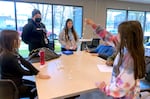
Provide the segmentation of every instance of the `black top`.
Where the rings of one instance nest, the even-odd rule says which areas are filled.
[[[36,23],[32,20],[27,23],[29,24],[26,24],[23,28],[22,36],[22,40],[27,44],[29,44],[29,50],[30,52],[35,49],[43,47],[48,47],[49,40],[47,38],[46,33],[46,29],[44,24],[42,23],[38,24]],[[47,41],[44,40],[46,39]]]
[[[22,77],[26,75],[36,75],[39,71],[35,68],[34,68],[32,64],[27,61],[19,55],[17,54],[7,53],[3,53],[5,54],[1,54],[0,57],[1,74],[1,78],[4,79],[10,79],[14,81],[17,86],[21,85],[22,83]]]

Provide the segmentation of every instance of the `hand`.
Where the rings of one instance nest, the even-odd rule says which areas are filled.
[[[83,50],[86,52],[90,52],[91,51],[87,49]]]
[[[106,63],[106,65],[111,66],[113,66],[113,61],[109,60],[107,60]]]
[[[85,23],[89,25],[91,25],[96,24],[90,19],[85,19]]]
[[[38,73],[37,77],[39,77],[41,79],[47,79],[52,78],[48,75],[42,74],[43,73]]]
[[[68,50],[71,48],[69,47],[71,46],[67,45],[64,47]]]
[[[100,82],[96,83],[96,85],[100,90],[104,92],[104,88],[106,87],[106,83],[103,81],[104,82]]]
[[[77,47],[75,44],[73,47],[73,49],[74,51]]]

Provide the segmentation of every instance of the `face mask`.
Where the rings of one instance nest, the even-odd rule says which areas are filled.
[[[35,18],[35,22],[39,22],[37,23],[41,22],[41,18]]]

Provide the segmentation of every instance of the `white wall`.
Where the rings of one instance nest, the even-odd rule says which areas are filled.
[[[90,18],[94,20],[95,22],[100,24],[105,27],[106,15],[106,9],[109,8],[123,9],[136,10],[146,11],[150,11],[150,4],[142,4],[127,2],[120,2],[116,0],[19,0],[22,1],[37,2],[46,3],[57,4],[70,5],[74,5],[83,6],[83,18]],[[84,33],[83,38],[87,38],[96,37],[96,36],[93,32],[91,28],[88,27],[90,26],[83,26],[85,27],[85,31],[83,31]]]

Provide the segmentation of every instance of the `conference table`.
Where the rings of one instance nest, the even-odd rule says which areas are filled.
[[[74,96],[79,95],[82,93],[92,92],[93,91],[97,90],[97,88],[95,85],[95,83],[100,81],[104,81],[107,83],[109,83],[111,75],[111,72],[100,71],[98,68],[98,66],[102,68],[103,68],[103,65],[105,65],[105,60],[102,59],[96,56],[92,56],[91,54],[84,51],[76,51],[78,52],[74,52],[74,54],[70,55],[66,55],[62,54],[59,58],[48,61],[42,66],[41,67],[39,63],[34,63],[33,65],[43,73],[46,74],[50,75],[52,77],[49,79],[41,79],[37,77],[35,78],[38,94],[38,98],[41,99],[62,99]]]

